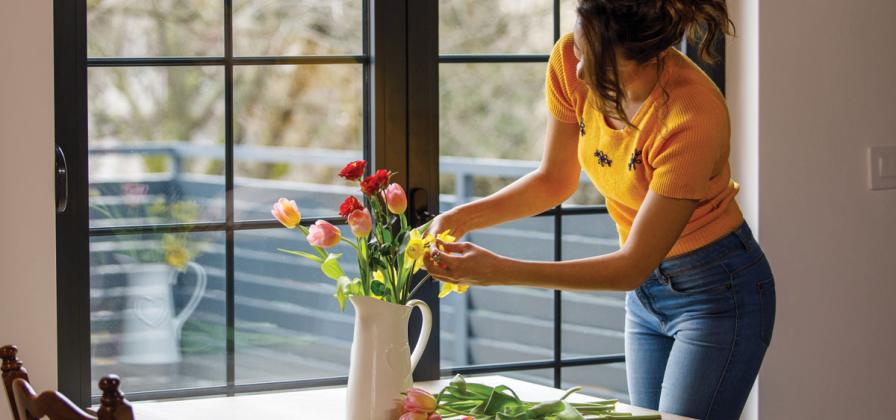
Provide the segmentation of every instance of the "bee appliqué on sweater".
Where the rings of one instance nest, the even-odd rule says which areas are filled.
[[[628,163],[628,171],[634,171],[637,165],[643,163],[642,158],[642,150],[636,149],[632,154]]]
[[[598,165],[602,167],[606,166],[607,167],[611,167],[613,162],[607,155],[607,154],[602,151],[598,149],[594,152],[594,156],[597,158],[598,164]]]

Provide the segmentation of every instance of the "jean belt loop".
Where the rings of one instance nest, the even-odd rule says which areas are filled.
[[[657,279],[659,283],[664,284],[664,285],[669,284],[669,280],[665,272],[663,271],[662,266],[662,262],[655,270],[655,274]]]
[[[743,246],[745,250],[750,251],[752,246],[753,239],[749,232],[750,232],[748,228],[747,229],[745,224],[735,230],[734,233]]]

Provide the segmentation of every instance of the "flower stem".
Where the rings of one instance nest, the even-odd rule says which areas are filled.
[[[432,278],[428,272],[427,274],[414,288],[409,294],[406,300],[410,300],[416,293],[427,281],[428,280],[432,279]]]

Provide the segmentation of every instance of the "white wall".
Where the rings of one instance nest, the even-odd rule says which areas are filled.
[[[896,51],[893,24],[896,20],[896,2],[867,0],[765,0],[758,2],[758,33],[746,24],[729,63],[729,100],[735,115],[735,142],[733,161],[746,182],[758,182],[758,187],[747,185],[741,199],[749,217],[758,218],[759,239],[768,254],[777,278],[778,312],[775,335],[759,380],[759,412],[761,420],[793,419],[892,418],[896,345],[896,304],[896,191],[868,191],[866,149],[870,144],[896,144],[893,101],[896,96]],[[757,9],[756,0],[736,0],[729,2],[742,20]],[[758,99],[758,115],[754,116],[751,102]],[[754,129],[759,142],[750,142]]]
[[[0,5],[0,345],[11,343],[17,344],[35,385],[41,389],[56,388],[55,230],[53,172],[53,145],[54,141],[53,98],[52,0],[1,0]],[[0,420],[12,419],[4,393],[0,407]]]
[[[741,189],[737,199],[747,221],[756,235],[761,237],[759,230],[759,167],[758,163],[759,143],[759,132],[758,128],[759,108],[758,92],[759,86],[759,9],[757,0],[741,0],[728,2],[729,13],[736,26],[737,36],[727,38],[726,51],[726,97],[731,117],[732,135],[731,161],[733,177],[740,183]],[[742,420],[758,420],[758,392],[755,386],[741,416]]]

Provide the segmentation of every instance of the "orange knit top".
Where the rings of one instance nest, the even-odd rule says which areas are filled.
[[[628,117],[637,128],[628,127],[618,130],[609,126],[605,118],[589,101],[590,89],[576,77],[576,65],[578,61],[573,52],[573,36],[569,33],[557,42],[550,56],[546,83],[547,103],[550,113],[560,121],[579,124],[578,160],[583,170],[605,198],[609,214],[616,223],[621,245],[625,243],[636,215],[649,189],[665,197],[699,200],[698,206],[667,257],[679,255],[707,245],[736,229],[743,221],[743,216],[734,198],[740,187],[732,178],[729,163],[730,131],[728,110],[723,96],[708,76],[688,58],[672,48],[668,51],[659,81],[636,115]]]

